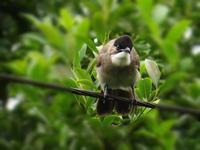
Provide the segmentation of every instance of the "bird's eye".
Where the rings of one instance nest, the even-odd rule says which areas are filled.
[[[116,46],[118,50],[123,49],[123,46],[119,44],[119,45]]]

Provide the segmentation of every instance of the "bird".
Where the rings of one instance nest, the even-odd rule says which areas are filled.
[[[116,112],[122,115],[126,115],[132,111],[134,106],[130,103],[122,101],[115,101],[111,99],[107,99],[109,95],[120,97],[127,98],[134,100],[135,96],[133,90],[135,84],[137,71],[139,70],[140,64],[139,56],[137,52],[133,46],[133,43],[129,35],[123,35],[111,40],[102,46],[96,58],[96,66],[97,78],[100,84],[102,91],[103,97],[97,99],[97,103],[96,110],[98,115],[104,115],[112,113],[115,108]]]

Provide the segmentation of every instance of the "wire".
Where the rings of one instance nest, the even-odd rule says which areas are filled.
[[[27,79],[22,77],[18,77],[13,75],[7,74],[0,74],[0,83],[6,82],[10,83],[11,82],[13,83],[26,84],[43,88],[51,89],[59,91],[66,92],[78,95],[88,96],[96,98],[103,98],[103,94],[97,92],[86,90],[75,88],[67,87],[56,84],[48,83],[44,83],[44,82]],[[157,104],[146,102],[130,99],[122,97],[118,97],[110,95],[109,94],[108,98],[116,101],[124,101],[128,103],[131,103],[136,106],[150,108],[154,109],[156,108],[160,110],[171,111],[180,112],[178,113],[194,115],[195,116],[200,117],[200,111],[196,109],[183,107],[171,105],[161,104]]]

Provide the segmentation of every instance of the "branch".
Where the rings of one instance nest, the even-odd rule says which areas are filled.
[[[103,94],[92,91],[85,90],[74,88],[69,87],[65,87],[60,85],[55,84],[47,83],[42,82],[28,79],[7,74],[0,74],[0,82],[6,82],[10,83],[11,82],[13,83],[26,84],[39,87],[42,88],[44,88],[56,90],[64,92],[72,93],[78,95],[88,96],[96,98],[103,98]],[[161,104],[157,104],[135,100],[134,101],[131,99],[121,97],[117,97],[110,95],[109,94],[108,99],[110,99],[118,101],[124,101],[128,103],[132,103],[133,105],[142,107],[151,108],[153,109],[156,108],[160,110],[171,111],[179,112],[180,113],[193,115],[199,117],[200,117],[200,111],[196,109],[188,108],[177,106],[167,105]]]

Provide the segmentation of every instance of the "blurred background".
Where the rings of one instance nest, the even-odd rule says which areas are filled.
[[[130,35],[134,42],[134,46],[138,52],[141,60],[140,77],[135,88],[135,93],[140,100],[149,102],[185,106],[200,109],[200,29],[200,1],[196,0],[120,0],[84,0],[80,1],[68,0],[45,0],[41,1],[31,0],[2,0],[0,4],[0,73],[6,73],[50,83],[55,83],[69,87],[81,88],[87,90],[100,91],[95,69],[95,56],[98,52],[98,48],[108,40],[124,34]],[[186,150],[190,149],[195,150],[200,149],[200,123],[195,117],[169,112],[138,108],[129,116],[123,117],[115,113],[104,117],[97,116],[95,109],[95,99],[61,92],[33,87],[28,85],[7,84],[0,79],[0,149],[4,150],[23,149],[21,150],[66,149],[72,150],[81,149],[118,149],[122,150],[137,149],[145,150],[152,149],[163,149],[168,150],[179,149]]]

